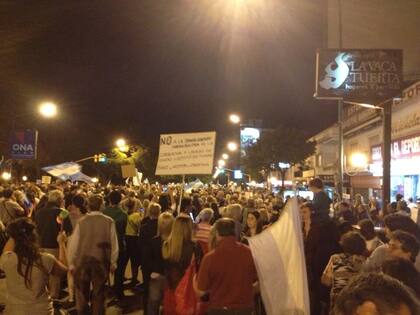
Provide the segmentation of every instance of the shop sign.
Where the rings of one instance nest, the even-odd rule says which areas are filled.
[[[402,80],[402,50],[398,49],[383,49],[379,50],[371,49],[357,50],[353,49],[347,50],[338,50],[326,49],[324,50],[318,50],[317,56],[316,79],[316,88],[315,97],[321,99],[343,99],[372,104],[395,96],[400,93]]]
[[[417,137],[412,137],[393,141],[391,147],[391,159],[408,159],[420,155],[420,136],[415,136]],[[373,146],[371,152],[372,156],[372,162],[382,161],[382,146]]]
[[[401,99],[398,99],[394,100],[394,104],[392,105],[396,106],[402,103],[418,97],[420,96],[420,81],[419,81],[415,83],[403,90]]]

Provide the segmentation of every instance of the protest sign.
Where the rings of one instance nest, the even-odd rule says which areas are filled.
[[[122,176],[123,178],[127,178],[137,176],[137,170],[134,164],[126,164],[128,165],[123,165],[121,166]]]
[[[41,183],[44,184],[51,184],[51,176],[42,176]]]
[[[199,174],[211,174],[213,169],[214,153],[216,137],[216,132],[201,132],[199,133],[171,134],[165,134],[160,136],[160,142],[159,157],[156,170],[156,175],[176,175]]]

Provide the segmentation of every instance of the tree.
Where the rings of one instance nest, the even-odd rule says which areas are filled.
[[[280,162],[292,165],[304,162],[304,160],[315,152],[316,143],[313,141],[307,141],[306,135],[301,130],[294,128],[289,128],[282,126],[276,127],[276,129],[265,131],[261,134],[261,138],[254,145],[247,149],[244,159],[244,164],[247,172],[251,174],[262,173],[268,175],[270,170],[275,170],[280,172],[282,181],[282,188],[284,191],[284,179],[286,170],[278,165]]]

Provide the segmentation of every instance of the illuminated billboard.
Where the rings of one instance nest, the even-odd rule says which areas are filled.
[[[342,99],[368,103],[386,100],[400,93],[402,81],[402,50],[396,49],[364,49],[360,50],[352,49],[337,50],[331,49],[323,49],[318,51],[317,55],[316,88],[315,97],[319,99]]]
[[[248,127],[243,127],[245,128],[241,128],[240,135],[241,155],[244,156],[246,155],[246,149],[253,145],[259,140],[261,132],[260,129]]]

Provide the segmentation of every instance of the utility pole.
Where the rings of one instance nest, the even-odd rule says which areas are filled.
[[[342,198],[344,182],[344,154],[343,119],[343,101],[341,98],[338,102],[338,161],[338,172],[337,191],[340,199]],[[339,49],[342,49],[342,5],[341,0],[338,0],[338,38],[339,44],[338,42]]]
[[[391,194],[390,190],[391,182],[391,141],[392,119],[392,99],[384,102],[382,111],[383,117],[383,154],[382,152],[383,160],[383,169],[382,186],[383,194],[382,198],[383,202],[383,209],[390,201]]]

